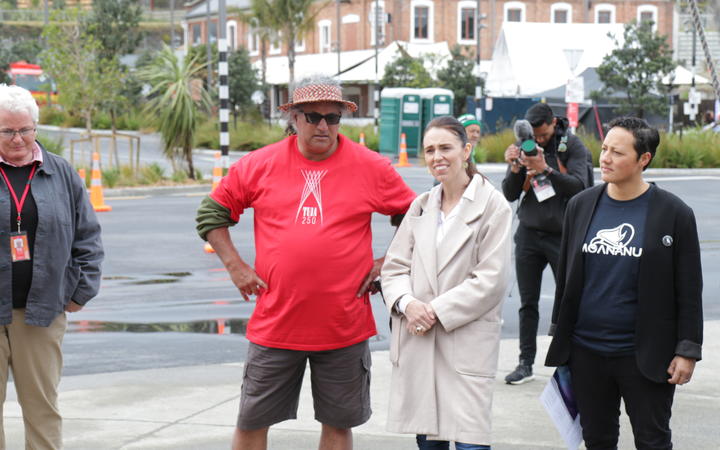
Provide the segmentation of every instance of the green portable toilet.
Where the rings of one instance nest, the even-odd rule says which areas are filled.
[[[406,140],[408,156],[416,156],[420,145],[421,125],[421,105],[420,90],[412,88],[386,88],[381,91],[380,114],[380,152],[389,154],[397,155],[400,147],[400,137],[402,133],[406,133]]]
[[[453,108],[454,94],[451,90],[439,88],[425,88],[420,90],[422,102],[422,118],[421,137],[427,125],[433,118],[441,116],[453,116]]]

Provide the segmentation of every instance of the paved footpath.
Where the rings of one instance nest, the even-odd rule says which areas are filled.
[[[65,449],[228,449],[237,413],[242,364],[219,364],[63,377],[60,389],[60,404],[64,419]],[[495,450],[563,449],[562,441],[537,399],[553,370],[536,365],[536,381],[519,386],[507,386],[501,379],[516,365],[517,339],[502,340],[493,414]],[[673,423],[675,449],[717,449],[720,441],[720,385],[716,378],[720,373],[720,321],[705,322],[704,360],[698,365],[693,381],[676,392]],[[372,387],[373,416],[369,422],[355,430],[355,448],[377,450],[410,450],[415,448],[413,436],[386,433],[385,426],[391,365],[386,351],[373,352]],[[268,448],[282,450],[317,449],[319,425],[314,421],[309,386],[309,376],[306,376],[297,420],[287,421],[272,428]],[[7,449],[23,449],[22,415],[11,382],[4,410]],[[628,419],[622,414],[620,449],[634,449]],[[539,354],[544,355],[549,343],[549,337],[539,337]]]

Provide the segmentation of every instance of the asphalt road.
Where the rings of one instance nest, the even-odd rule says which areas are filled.
[[[243,361],[247,342],[242,333],[255,303],[244,302],[232,284],[217,257],[203,252],[203,244],[194,231],[194,215],[203,194],[175,193],[105,198],[114,211],[100,214],[107,257],[104,267],[104,278],[100,294],[82,312],[71,315],[69,329],[64,342],[65,374],[87,374],[127,370]],[[689,175],[648,173],[648,178],[678,195],[694,209],[698,222],[703,260],[705,319],[720,319],[720,183],[720,175],[709,175],[699,172]],[[254,260],[252,225],[252,211],[248,211],[231,233],[242,256],[249,261]],[[518,289],[513,284],[505,303],[503,337],[517,337]],[[373,216],[374,251],[377,257],[383,254],[394,233],[386,216]],[[373,296],[372,302],[380,334],[371,341],[373,349],[387,349],[387,314],[379,296]],[[542,291],[540,333],[548,329],[554,285],[549,267],[545,273]],[[432,187],[432,179],[422,167],[399,169],[408,184],[418,193]],[[492,183],[499,187],[502,174],[496,170],[488,173]]]

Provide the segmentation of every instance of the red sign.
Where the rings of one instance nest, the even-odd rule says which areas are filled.
[[[578,126],[579,108],[577,103],[567,103],[567,119],[568,117],[570,127],[575,128]]]

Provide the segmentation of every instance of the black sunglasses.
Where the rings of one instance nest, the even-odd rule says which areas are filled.
[[[320,114],[316,112],[306,113],[303,112],[307,122],[311,124],[315,125],[319,124],[321,120],[325,119],[326,123],[329,125],[336,125],[340,123],[341,118],[341,114],[331,113],[324,115]]]

